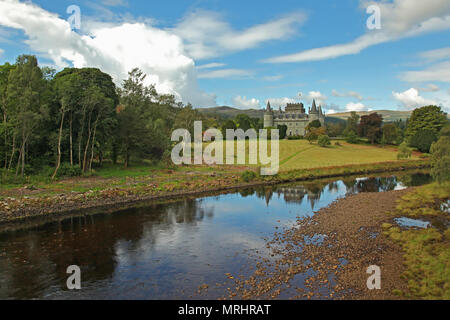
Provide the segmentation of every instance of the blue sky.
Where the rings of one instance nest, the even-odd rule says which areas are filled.
[[[13,61],[20,53],[32,53],[38,56],[41,64],[54,66],[58,70],[66,66],[82,67],[87,66],[98,67],[112,75],[118,85],[132,67],[139,67],[148,74],[148,83],[155,83],[158,90],[175,94],[182,101],[191,102],[198,107],[228,105],[240,108],[263,108],[268,98],[275,107],[290,101],[301,101],[309,105],[315,97],[328,113],[339,111],[389,109],[407,110],[430,103],[441,105],[448,113],[450,100],[450,0],[401,0],[388,1],[324,0],[308,1],[290,0],[268,1],[177,1],[169,0],[157,2],[129,0],[77,1],[32,1],[4,0],[0,5],[0,62]],[[365,22],[372,15],[365,12],[369,5],[376,5],[380,13],[381,29],[369,30]],[[67,20],[70,15],[66,11],[70,5],[77,5],[81,10],[81,30],[73,30]]]

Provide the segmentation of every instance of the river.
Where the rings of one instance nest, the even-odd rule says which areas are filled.
[[[226,288],[226,273],[249,275],[256,262],[256,256],[270,256],[265,239],[271,237],[277,229],[294,224],[298,217],[310,216],[320,209],[347,195],[363,192],[380,192],[420,185],[430,182],[430,176],[425,173],[403,173],[382,177],[354,177],[332,180],[323,180],[241,190],[239,192],[156,204],[145,207],[119,211],[112,214],[100,214],[66,219],[25,230],[0,233],[0,299],[215,299],[224,296]],[[81,269],[81,290],[68,290],[66,286],[67,275],[66,270],[69,265],[78,265]],[[199,287],[208,284],[208,289],[199,291]]]

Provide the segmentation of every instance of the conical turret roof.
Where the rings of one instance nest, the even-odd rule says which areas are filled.
[[[315,99],[313,99],[311,111],[313,113],[317,113],[317,109],[315,101]]]

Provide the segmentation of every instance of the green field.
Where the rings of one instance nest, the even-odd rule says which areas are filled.
[[[329,167],[349,165],[377,163],[397,160],[397,148],[390,146],[382,147],[363,144],[350,144],[339,140],[340,146],[336,146],[333,141],[332,146],[324,147],[319,147],[316,143],[311,144],[306,140],[280,140],[280,154],[279,158],[280,164],[280,171],[286,171],[302,169]],[[248,163],[249,142],[247,140],[246,145],[246,162]],[[413,159],[418,159],[417,156],[413,156]],[[269,151],[270,149],[270,140],[269,142]],[[224,158],[226,153],[224,150]]]

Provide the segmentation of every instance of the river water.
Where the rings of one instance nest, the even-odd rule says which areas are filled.
[[[295,223],[298,217],[310,216],[339,198],[361,192],[381,192],[429,183],[430,175],[423,173],[402,173],[401,175],[365,178],[349,178],[334,180],[321,180],[284,185],[241,190],[235,193],[155,204],[144,208],[129,209],[110,214],[101,214],[66,219],[30,229],[0,234],[0,299],[191,299],[215,299],[226,295],[226,273],[249,275],[255,263],[256,256],[270,256],[265,241],[278,229]],[[68,265],[78,265],[81,269],[81,290],[67,290],[66,281],[69,276],[66,272]],[[199,291],[199,287],[208,283],[208,289]]]

